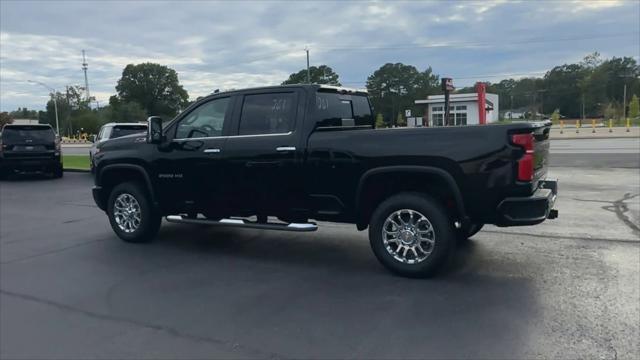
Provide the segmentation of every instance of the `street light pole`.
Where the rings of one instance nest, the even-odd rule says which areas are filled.
[[[60,136],[59,127],[59,121],[57,103],[56,94],[56,90],[45,84],[41,82],[30,80],[28,80],[28,82],[40,85],[44,87],[50,91],[54,103],[54,107],[56,124],[56,132],[58,136]]]
[[[307,79],[307,84],[309,84],[311,83],[310,79],[310,75],[309,58],[309,49],[307,48],[305,48],[306,54],[307,69],[306,81]]]

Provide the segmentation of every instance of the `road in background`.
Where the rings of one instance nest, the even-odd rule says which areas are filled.
[[[550,151],[551,152],[550,161],[551,166],[570,167],[613,168],[640,168],[640,138],[609,138],[607,139],[580,139],[552,140]]]

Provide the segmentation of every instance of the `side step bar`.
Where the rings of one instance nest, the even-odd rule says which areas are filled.
[[[318,228],[315,223],[292,223],[288,224],[270,223],[261,223],[253,222],[241,219],[222,219],[218,221],[194,218],[190,218],[179,215],[170,215],[165,217],[168,222],[219,226],[248,228],[270,230],[290,231],[297,232],[305,232],[316,231]]]

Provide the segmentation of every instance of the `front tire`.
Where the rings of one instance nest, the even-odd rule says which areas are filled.
[[[433,275],[445,262],[454,249],[456,239],[452,224],[445,209],[436,201],[427,195],[419,193],[402,193],[393,196],[381,203],[373,213],[369,230],[370,245],[376,257],[385,267],[396,274],[408,277],[428,277]]]
[[[149,242],[154,239],[161,225],[161,216],[153,207],[147,191],[137,183],[133,182],[128,182],[117,185],[109,195],[107,212],[112,229],[123,241],[135,243]]]

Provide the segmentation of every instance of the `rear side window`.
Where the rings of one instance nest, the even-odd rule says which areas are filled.
[[[271,134],[282,133],[286,133],[292,130],[295,122],[296,108],[295,93],[272,93],[268,94],[245,95],[243,103],[239,127],[239,135]]]
[[[373,126],[373,120],[368,100],[366,96],[360,96],[344,95],[333,93],[327,93],[317,92],[316,97],[315,120],[318,128],[341,127],[357,127],[364,126],[369,127]]]
[[[140,133],[142,132],[146,132],[147,127],[145,125],[135,126],[121,126],[115,125],[111,133],[111,138],[117,138],[122,137],[128,135]]]
[[[19,143],[27,141],[37,143],[42,143],[55,142],[55,134],[52,128],[40,126],[5,126],[2,132],[2,140],[4,144]]]

